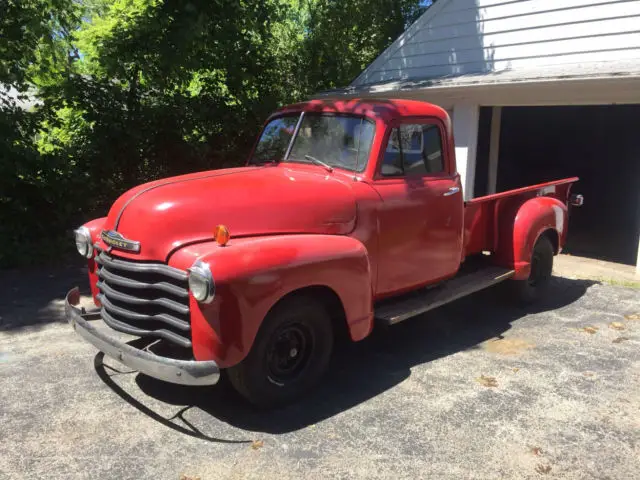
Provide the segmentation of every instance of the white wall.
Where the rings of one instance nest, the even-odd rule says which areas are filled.
[[[640,0],[441,0],[434,5],[353,82],[353,86],[396,80],[437,78],[442,76],[505,70],[529,69],[554,65],[582,65],[586,63],[640,59]]]
[[[455,105],[453,109],[453,125],[455,145],[455,153],[457,170],[460,175],[463,191],[465,201],[474,198],[474,188],[476,161],[477,142],[479,122],[479,106],[475,104],[467,104],[461,103]]]

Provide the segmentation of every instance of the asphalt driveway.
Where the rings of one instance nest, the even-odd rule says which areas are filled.
[[[640,290],[602,285],[588,281],[555,278],[549,300],[528,311],[509,305],[501,288],[477,294],[340,349],[330,374],[322,386],[302,402],[279,411],[263,413],[250,409],[226,385],[197,389],[166,384],[138,374],[103,356],[73,333],[63,320],[62,297],[72,285],[87,283],[80,269],[70,268],[49,274],[36,271],[0,274],[0,479],[27,478],[207,479],[235,478],[509,478],[632,479],[640,476],[640,300]]]

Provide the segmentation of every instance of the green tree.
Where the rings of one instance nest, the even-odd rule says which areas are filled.
[[[311,91],[330,89],[347,85],[412,23],[427,9],[427,3],[413,0],[352,0],[345,2],[334,0],[317,0],[310,10],[309,25],[305,48],[309,87]]]
[[[245,0],[0,0],[0,159],[0,266],[40,261],[51,256],[58,244],[73,247],[65,232],[92,217],[104,214],[119,193],[136,184],[167,175],[242,164],[263,121],[275,107],[303,99],[315,91],[346,85],[425,9],[424,1],[414,0]],[[32,106],[27,111],[2,86],[29,96]]]

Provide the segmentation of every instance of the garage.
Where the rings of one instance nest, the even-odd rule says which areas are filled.
[[[569,240],[564,252],[572,255],[633,266],[640,276],[640,136],[636,133],[640,122],[640,37],[636,28],[640,23],[640,0],[604,0],[589,2],[570,0],[438,0],[345,89],[325,93],[318,96],[405,98],[428,101],[446,109],[452,118],[457,163],[466,199],[564,177],[581,177],[572,192],[584,194],[585,204],[579,209],[571,209]]]
[[[569,176],[579,176],[581,180],[575,185],[574,192],[583,194],[587,202],[582,207],[571,212],[571,232],[565,253],[632,265],[636,265],[640,219],[640,190],[637,183],[640,178],[640,138],[637,130],[640,117],[640,105],[605,106],[502,107],[502,120],[496,190],[501,191]]]

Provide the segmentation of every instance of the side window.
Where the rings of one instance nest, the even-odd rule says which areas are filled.
[[[385,152],[381,172],[385,176],[395,176],[402,175],[404,172],[402,164],[402,158],[400,150],[399,135],[399,130],[396,128],[392,130]]]
[[[444,171],[444,161],[442,151],[442,144],[439,127],[434,124],[406,124],[392,130],[385,153],[381,170],[383,176],[393,176],[404,175],[409,176],[439,173]]]

